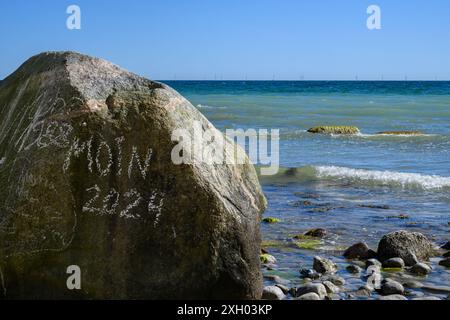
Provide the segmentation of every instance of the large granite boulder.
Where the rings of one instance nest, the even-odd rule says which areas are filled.
[[[201,113],[179,94],[166,85],[137,76],[106,61],[70,52],[40,54],[31,58],[15,72],[0,83],[0,269],[1,273],[0,294],[10,298],[134,298],[139,299],[210,298],[249,299],[261,297],[262,287],[259,258],[260,248],[260,215],[266,205],[255,171],[242,149],[226,138],[223,150],[227,155],[236,152],[245,159],[243,164],[208,164],[202,161],[180,164],[172,162],[171,154],[182,138],[172,136],[179,128],[193,133],[194,143],[208,130],[222,136]],[[81,274],[81,290],[69,290],[66,285],[67,268],[72,265],[80,266]],[[219,151],[221,146],[213,140],[211,146]],[[191,153],[193,160],[199,155]]]

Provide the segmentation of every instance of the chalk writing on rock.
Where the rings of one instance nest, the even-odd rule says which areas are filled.
[[[142,213],[151,214],[155,214],[155,227],[158,223],[162,210],[164,198],[162,194],[156,191],[152,191],[149,198],[145,199],[136,189],[132,189],[126,192],[122,195],[113,188],[109,190],[106,196],[102,197],[102,189],[97,185],[92,186],[85,191],[90,195],[90,199],[85,203],[82,209],[83,213],[91,213],[97,215],[118,215],[122,218],[127,218],[136,219],[143,218]],[[136,210],[142,205],[146,203],[144,210]],[[123,209],[119,210],[121,206]]]

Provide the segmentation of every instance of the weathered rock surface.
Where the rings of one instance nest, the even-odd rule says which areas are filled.
[[[433,248],[432,244],[423,234],[415,232],[409,232],[402,230],[387,234],[380,240],[377,251],[379,260],[384,261],[391,258],[398,257],[402,258],[407,266],[411,266],[417,263],[417,260],[427,260],[433,253]]]
[[[0,84],[0,270],[3,275],[0,292],[8,298],[142,298],[150,299],[167,298],[260,298],[262,291],[259,255],[260,237],[260,214],[266,205],[255,171],[240,146],[236,152],[244,157],[246,163],[237,165],[209,164],[195,160],[200,156],[189,149],[179,157],[195,159],[190,164],[173,164],[171,154],[182,138],[173,135],[176,130],[190,131],[196,144],[206,130],[222,136],[202,114],[180,95],[168,86],[139,77],[108,62],[74,53],[42,53],[31,58]],[[81,290],[67,290],[67,268],[72,264],[81,268]],[[225,156],[234,152],[235,144],[225,138]],[[221,150],[214,140],[211,146]]]

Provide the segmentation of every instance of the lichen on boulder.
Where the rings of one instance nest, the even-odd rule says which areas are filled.
[[[360,133],[360,131],[357,127],[353,126],[317,126],[306,130],[310,133],[321,134],[347,134],[352,135]]]
[[[262,282],[259,257],[261,212],[266,208],[266,200],[261,190],[255,170],[242,149],[229,140],[225,140],[225,150],[241,153],[246,161],[239,165],[197,163],[176,165],[171,158],[171,152],[178,141],[172,141],[172,133],[178,129],[192,130],[195,122],[201,123],[202,130],[216,130],[208,120],[182,96],[166,85],[140,77],[106,61],[71,52],[50,52],[32,57],[0,84],[0,269],[2,277],[0,292],[7,298],[170,299],[195,298],[250,299],[261,298]],[[80,290],[68,290],[66,269],[72,265],[80,266],[82,284]]]

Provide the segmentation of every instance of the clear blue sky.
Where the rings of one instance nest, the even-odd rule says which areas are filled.
[[[274,73],[276,79],[344,79],[381,79],[404,79],[405,75],[410,79],[450,79],[450,0],[215,0],[71,0],[16,0],[12,1],[0,0],[0,79],[9,74],[31,55],[47,50],[73,50],[107,59],[135,72],[154,79],[209,79],[272,79]],[[66,27],[66,7],[71,4],[80,5],[82,14],[82,30],[69,31]],[[366,9],[371,4],[380,5],[382,12],[382,30],[371,31],[366,28]]]

